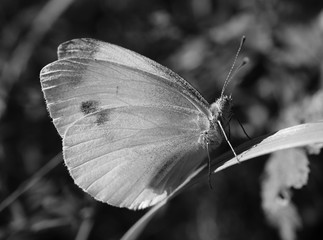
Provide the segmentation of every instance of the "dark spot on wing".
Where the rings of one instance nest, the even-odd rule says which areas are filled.
[[[60,59],[73,57],[74,58],[93,58],[94,54],[98,51],[98,45],[99,41],[92,39],[86,38],[82,38],[84,39],[75,39],[62,43],[58,48],[58,58]]]
[[[97,125],[101,125],[108,121],[109,119],[109,110],[103,110],[96,113],[97,120],[96,118],[96,123]]]
[[[99,110],[98,108],[99,106],[99,102],[95,100],[90,100],[82,102],[80,108],[81,112],[85,115],[95,112]]]
[[[91,59],[71,58],[65,58],[67,59],[62,59],[48,65],[42,70],[41,75],[42,82],[44,85],[46,80],[50,80],[49,84],[53,85],[52,81],[60,87],[69,88],[73,88],[82,84],[87,79],[83,77],[88,73],[88,68],[91,64]]]
[[[59,45],[58,49],[57,53],[58,51],[58,59],[61,59],[73,56],[72,51],[71,52],[72,46],[74,41],[72,39],[71,41],[65,42]]]

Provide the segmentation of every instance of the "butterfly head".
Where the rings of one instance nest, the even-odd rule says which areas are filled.
[[[212,116],[211,122],[215,123],[218,121],[222,122],[225,126],[230,119],[232,115],[232,110],[231,112],[232,104],[232,99],[231,95],[228,96],[226,95],[219,97],[212,105],[211,103],[210,109]]]

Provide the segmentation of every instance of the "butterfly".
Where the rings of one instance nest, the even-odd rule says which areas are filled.
[[[232,98],[223,94],[224,86],[220,97],[210,105],[195,88],[174,72],[152,60],[125,48],[93,39],[84,38],[71,40],[61,44],[58,48],[58,60],[47,65],[40,71],[40,80],[49,113],[58,132],[62,139],[64,161],[72,178],[79,187],[96,199],[114,206],[132,209],[142,209],[157,204],[171,194],[206,158],[209,146],[218,147],[226,136],[222,126],[226,126],[231,116]]]

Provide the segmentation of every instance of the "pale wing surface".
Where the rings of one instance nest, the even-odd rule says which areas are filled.
[[[205,115],[196,110],[171,106],[127,106],[107,109],[87,115],[74,123],[66,132],[63,142],[64,159],[69,171],[77,185],[97,199],[115,206],[126,207],[132,209],[144,208],[153,205],[167,197],[202,161],[206,153],[200,142],[201,130],[208,127],[209,122]]]
[[[145,57],[126,49],[110,44],[91,39],[77,39],[64,43],[58,47],[58,52],[59,60],[52,63],[43,68],[40,75],[42,87],[50,114],[59,133],[62,137],[68,127],[75,121],[87,114],[98,110],[120,106],[158,104],[156,103],[186,107],[192,109],[197,109],[209,116],[208,104],[204,99],[191,85],[167,68]]]
[[[71,58],[85,58],[101,60],[122,65],[133,69],[142,71],[146,73],[154,75],[167,81],[171,82],[171,85],[175,84],[177,89],[183,94],[187,95],[194,103],[203,108],[208,108],[209,104],[201,95],[201,94],[186,81],[177,74],[168,68],[148,58],[130,50],[116,45],[88,38],[83,38],[79,39],[74,39],[61,44],[58,48],[58,59]]]
[[[175,83],[155,75],[135,69],[113,63],[97,60],[81,58],[67,58],[55,62],[45,67],[41,73],[41,81],[42,87],[50,114],[57,129],[61,136],[72,123],[85,115],[99,110],[124,106],[152,105],[155,104],[184,107],[190,109],[199,109],[193,101],[176,87]]]

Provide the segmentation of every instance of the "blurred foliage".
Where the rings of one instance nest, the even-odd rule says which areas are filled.
[[[233,80],[227,92],[232,93],[235,104],[234,114],[244,125],[249,135],[255,137],[301,121],[314,121],[322,118],[322,101],[314,102],[311,97],[322,87],[323,55],[323,2],[319,0],[252,0],[248,1],[226,0],[93,0],[48,0],[1,0],[0,9],[0,200],[4,199],[61,151],[61,141],[47,113],[39,82],[39,72],[42,67],[56,59],[56,48],[61,43],[72,38],[90,37],[117,44],[143,54],[173,69],[194,85],[210,103],[218,97],[225,78],[230,68],[242,34],[248,37],[239,61],[246,55],[251,61]],[[269,225],[261,209],[260,193],[262,173],[266,158],[238,165],[213,176],[213,191],[208,188],[207,180],[185,192],[171,201],[148,226],[141,239],[279,239],[278,231]],[[62,162],[34,186],[0,213],[0,239],[118,239],[144,213],[115,208],[95,201],[75,186]],[[297,230],[297,239],[308,239],[323,235],[321,224],[323,220],[322,155],[309,155],[311,172],[307,185],[301,190],[292,190],[291,199],[297,209],[302,227]],[[231,122],[231,136],[233,145],[237,145],[246,139],[236,120]],[[288,117],[296,120],[291,122]]]

